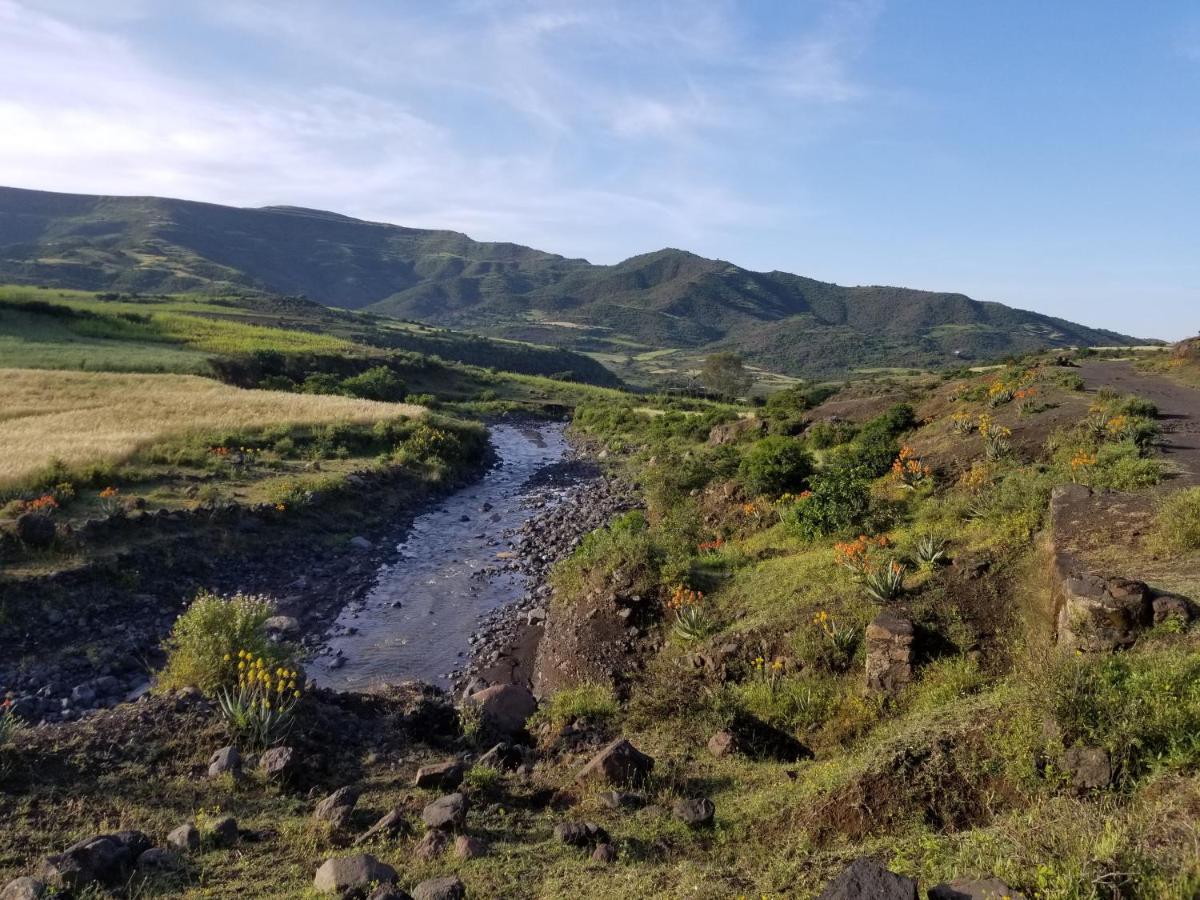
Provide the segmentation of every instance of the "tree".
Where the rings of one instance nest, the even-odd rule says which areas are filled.
[[[724,351],[710,354],[704,361],[700,376],[701,381],[711,390],[723,396],[733,398],[744,394],[752,385],[753,379],[746,369],[742,357],[736,353],[729,351]]]
[[[782,436],[769,436],[755,443],[744,456],[739,467],[739,475],[748,492],[752,495],[763,495],[773,499],[787,493],[799,493],[807,486],[807,482],[814,470],[813,460],[798,440]]]

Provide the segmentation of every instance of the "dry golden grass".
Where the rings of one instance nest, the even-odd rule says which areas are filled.
[[[327,396],[239,389],[197,376],[99,373],[43,370],[0,369],[0,484],[18,481],[57,458],[72,466],[99,461],[120,462],[150,444],[196,432],[255,429],[272,426],[370,422],[425,413],[424,407]]]

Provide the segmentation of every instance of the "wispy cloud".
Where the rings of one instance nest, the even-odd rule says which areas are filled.
[[[755,199],[726,175],[780,112],[819,120],[824,106],[855,104],[869,91],[853,77],[854,61],[868,38],[873,13],[861,3],[836,2],[799,32],[772,42],[769,53],[754,52],[734,6],[708,2],[595,4],[565,0],[473,0],[428,6],[387,4],[352,16],[342,7],[307,0],[173,4],[168,15],[195,24],[197,37],[183,49],[207,59],[220,78],[147,45],[166,24],[159,4],[125,0],[112,7],[68,0],[0,0],[0,41],[6,74],[0,89],[0,167],[5,183],[86,192],[171,194],[229,203],[298,203],[408,224],[469,230],[481,237],[516,240],[606,260],[658,245],[687,243],[778,216],[773,197]],[[223,36],[256,41],[264,61],[221,57]]]

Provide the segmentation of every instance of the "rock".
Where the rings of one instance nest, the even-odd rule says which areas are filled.
[[[1073,747],[1065,752],[1060,761],[1061,769],[1070,776],[1072,787],[1079,791],[1084,791],[1107,788],[1110,784],[1112,779],[1112,770],[1109,755],[1104,749],[1095,747]]]
[[[301,626],[299,620],[290,616],[277,615],[264,620],[262,628],[269,636],[276,636],[290,640],[298,639],[301,635]]]
[[[1058,615],[1058,644],[1068,649],[1089,652],[1105,652],[1129,647],[1153,621],[1153,609],[1150,590],[1144,583],[1120,578],[1106,578],[1093,574],[1077,574],[1064,579],[1061,584],[1062,597]]]
[[[71,700],[74,705],[86,707],[92,703],[96,697],[96,692],[90,685],[82,684],[73,688],[71,694]]]
[[[413,854],[416,859],[423,861],[429,861],[441,855],[449,844],[450,838],[447,832],[437,829],[429,829],[414,848]]]
[[[393,884],[380,884],[367,896],[367,900],[413,900],[410,895]]]
[[[412,894],[413,900],[463,900],[466,896],[466,888],[462,881],[456,876],[447,876],[422,881],[414,888]]]
[[[394,883],[398,875],[392,867],[382,863],[369,854],[357,854],[349,856],[328,859],[320,866],[315,875],[313,885],[315,890],[320,893],[333,894],[343,898],[360,898],[365,896],[373,883]]]
[[[643,781],[653,769],[654,759],[638,750],[626,738],[618,738],[604,747],[576,776],[578,781],[583,782],[593,778],[601,778],[615,785],[621,785]]]
[[[356,536],[350,539],[349,544],[352,548],[361,552],[370,551],[373,547],[373,543],[368,539],[362,536]]]
[[[23,876],[10,881],[0,892],[0,900],[38,900],[46,895],[46,885],[41,881],[29,876]]]
[[[526,721],[536,712],[537,704],[531,692],[527,689],[517,685],[505,684],[490,687],[471,695],[465,702],[477,708],[481,715],[483,726],[491,733],[506,737],[516,737],[524,731]]]
[[[119,831],[111,837],[129,851],[130,860],[135,861],[147,850],[153,848],[153,843],[146,834],[138,830],[130,830]]]
[[[676,819],[693,828],[708,826],[712,824],[715,813],[715,806],[712,801],[706,798],[677,799],[672,808],[672,814]]]
[[[410,831],[403,807],[397,807],[384,815],[355,841],[356,845],[366,842],[380,835],[391,837]]]
[[[1159,594],[1154,597],[1152,603],[1152,620],[1155,625],[1174,619],[1181,624],[1186,624],[1196,617],[1196,607],[1188,598],[1171,594]]]
[[[177,871],[183,867],[183,863],[178,854],[171,850],[161,848],[151,847],[137,857],[137,867],[142,870],[159,871]]]
[[[752,434],[753,435],[765,433],[767,426],[766,421],[751,416],[716,425],[711,429],[708,438],[708,445],[718,446],[735,443],[744,435]]]
[[[590,822],[567,821],[555,825],[554,836],[560,842],[569,846],[580,847],[590,846],[599,843],[605,843],[609,842],[609,836],[605,830],[597,824]]]
[[[172,830],[167,837],[168,846],[177,850],[192,851],[199,849],[201,840],[199,832],[193,824],[185,823]]]
[[[912,622],[891,611],[883,611],[866,628],[866,685],[868,691],[894,696],[912,680],[913,643],[914,631]]]
[[[594,861],[605,864],[609,864],[614,863],[617,859],[617,851],[614,845],[610,843],[601,843],[596,846],[591,858]]]
[[[355,806],[359,797],[359,790],[352,786],[343,786],[319,802],[314,810],[314,818],[331,823],[336,830],[346,827],[349,823]]]
[[[422,820],[429,828],[440,829],[458,829],[464,825],[469,806],[469,801],[464,793],[452,793],[442,797],[425,806],[422,812]]]
[[[265,751],[259,759],[258,767],[267,778],[280,781],[285,781],[293,777],[297,768],[296,752],[292,747],[273,747]]]
[[[211,779],[227,773],[236,778],[241,775],[241,758],[236,746],[227,746],[214,752],[209,760],[208,775]]]
[[[735,735],[729,730],[723,730],[714,734],[708,742],[707,747],[710,753],[714,756],[718,758],[733,754],[737,751],[737,740]]]
[[[597,798],[601,804],[612,810],[629,809],[635,809],[644,805],[644,798],[640,795],[621,791],[614,790],[598,793]]]
[[[479,838],[465,835],[461,835],[456,838],[454,845],[454,852],[457,857],[464,860],[477,858],[486,855],[488,848],[487,843]]]
[[[52,518],[48,515],[38,512],[26,512],[17,517],[15,524],[16,532],[21,541],[32,548],[43,549],[50,546],[54,541],[56,536],[56,527]]]
[[[917,883],[912,879],[890,872],[868,857],[860,857],[853,862],[841,873],[829,882],[818,896],[816,900],[917,900]]]
[[[443,762],[419,768],[414,779],[414,786],[421,788],[439,788],[451,791],[462,783],[465,772],[464,764],[455,758]]]
[[[477,760],[478,765],[493,768],[499,771],[505,771],[517,768],[524,761],[524,755],[520,748],[507,742],[500,742],[495,745]]]
[[[937,885],[928,890],[928,900],[1026,900],[1025,895],[1012,889],[1008,885],[996,878],[990,877],[976,880],[960,879]]]
[[[97,835],[78,842],[63,853],[44,860],[37,876],[51,887],[69,892],[79,893],[88,886],[97,882],[110,885],[120,882],[132,861],[128,848],[111,836]]]
[[[237,842],[239,835],[238,825],[235,818],[231,816],[222,816],[213,822],[211,830],[212,839],[215,846],[220,847],[231,847]]]

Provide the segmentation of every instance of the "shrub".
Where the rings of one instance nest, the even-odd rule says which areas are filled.
[[[650,594],[657,586],[661,554],[652,539],[643,512],[634,509],[617,518],[605,528],[587,534],[570,557],[556,565],[551,577],[558,596],[575,597],[589,585],[602,589],[610,584],[615,573],[620,570],[629,577],[631,593]]]
[[[799,441],[781,436],[769,436],[753,444],[739,466],[739,475],[748,492],[753,495],[763,495],[773,498],[789,493],[797,493],[803,490],[813,470],[812,458]]]
[[[860,530],[870,511],[869,479],[863,469],[835,469],[815,475],[810,481],[812,487],[782,514],[783,521],[808,540]]]
[[[388,366],[376,366],[357,375],[344,379],[341,383],[342,391],[352,396],[372,400],[388,402],[400,402],[406,395],[406,385]]]
[[[207,696],[215,697],[221,689],[237,685],[237,654],[242,651],[264,660],[265,666],[294,668],[288,647],[268,641],[262,626],[274,613],[273,603],[266,597],[238,593],[228,598],[203,589],[177,620],[165,644],[167,662],[158,679],[158,687],[165,692],[195,685]]]
[[[805,433],[806,444],[813,449],[821,450],[839,446],[853,440],[858,430],[853,424],[842,422],[818,422],[807,429]]]
[[[603,724],[614,718],[620,710],[612,686],[596,683],[585,683],[574,687],[562,689],[554,694],[541,706],[534,720],[548,724],[554,729],[560,729],[574,721],[581,719],[598,724]]]
[[[1200,549],[1200,488],[1190,488],[1171,495],[1161,502],[1155,514],[1152,533],[1152,539],[1160,548],[1169,552],[1180,552]]]

